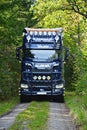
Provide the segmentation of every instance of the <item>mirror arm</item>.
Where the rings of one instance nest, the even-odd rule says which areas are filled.
[[[63,46],[63,47],[65,50],[65,56],[64,61],[65,63],[68,59],[69,55],[69,49],[67,47]]]
[[[16,57],[20,62],[21,60],[20,55],[20,51],[22,48],[22,46],[18,47],[16,49]]]

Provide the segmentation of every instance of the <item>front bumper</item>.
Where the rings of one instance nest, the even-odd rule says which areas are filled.
[[[25,95],[46,95],[44,96],[49,95],[50,96],[55,95],[53,96],[58,95],[63,95],[64,93],[64,88],[60,89],[54,89],[46,91],[46,90],[41,88],[38,90],[32,90],[20,88],[20,94]]]
[[[26,71],[22,73],[22,79],[21,83],[24,83],[28,85],[28,88],[20,88],[19,92],[20,96],[21,94],[24,95],[46,95],[44,96],[48,95],[50,96],[55,95],[53,96],[58,95],[63,95],[64,93],[64,88],[58,89],[57,87],[57,89],[54,87],[58,84],[63,83],[64,85],[64,81],[62,81],[61,74],[61,72],[47,72],[49,73],[45,72],[41,73],[43,72],[36,72],[38,73],[34,72],[33,73],[27,72]],[[41,80],[43,79],[39,80],[35,80],[34,81],[33,76],[35,76],[35,75],[43,77],[45,75],[46,77],[49,76],[51,77],[50,80]]]

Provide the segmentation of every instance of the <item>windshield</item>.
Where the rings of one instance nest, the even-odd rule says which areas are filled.
[[[49,60],[58,58],[58,54],[56,50],[25,50],[24,55],[24,57],[27,57],[35,59],[45,59]]]

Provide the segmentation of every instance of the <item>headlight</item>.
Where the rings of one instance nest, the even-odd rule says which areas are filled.
[[[55,63],[54,61],[53,67],[59,66],[59,63]]]
[[[33,66],[29,63],[25,63],[26,66],[28,66],[32,67]]]
[[[28,88],[28,85],[26,84],[21,84],[21,88]]]
[[[63,88],[63,84],[59,84],[54,87],[58,88]]]

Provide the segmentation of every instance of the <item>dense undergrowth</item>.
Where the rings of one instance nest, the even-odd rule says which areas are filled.
[[[19,72],[20,74],[20,69],[19,64],[16,59],[15,53],[15,49],[14,48],[10,46],[10,47],[6,45],[0,45],[0,50],[1,54],[0,59],[0,100],[4,100],[9,99],[9,98],[15,96],[13,97],[18,96],[19,78],[20,76]]]

